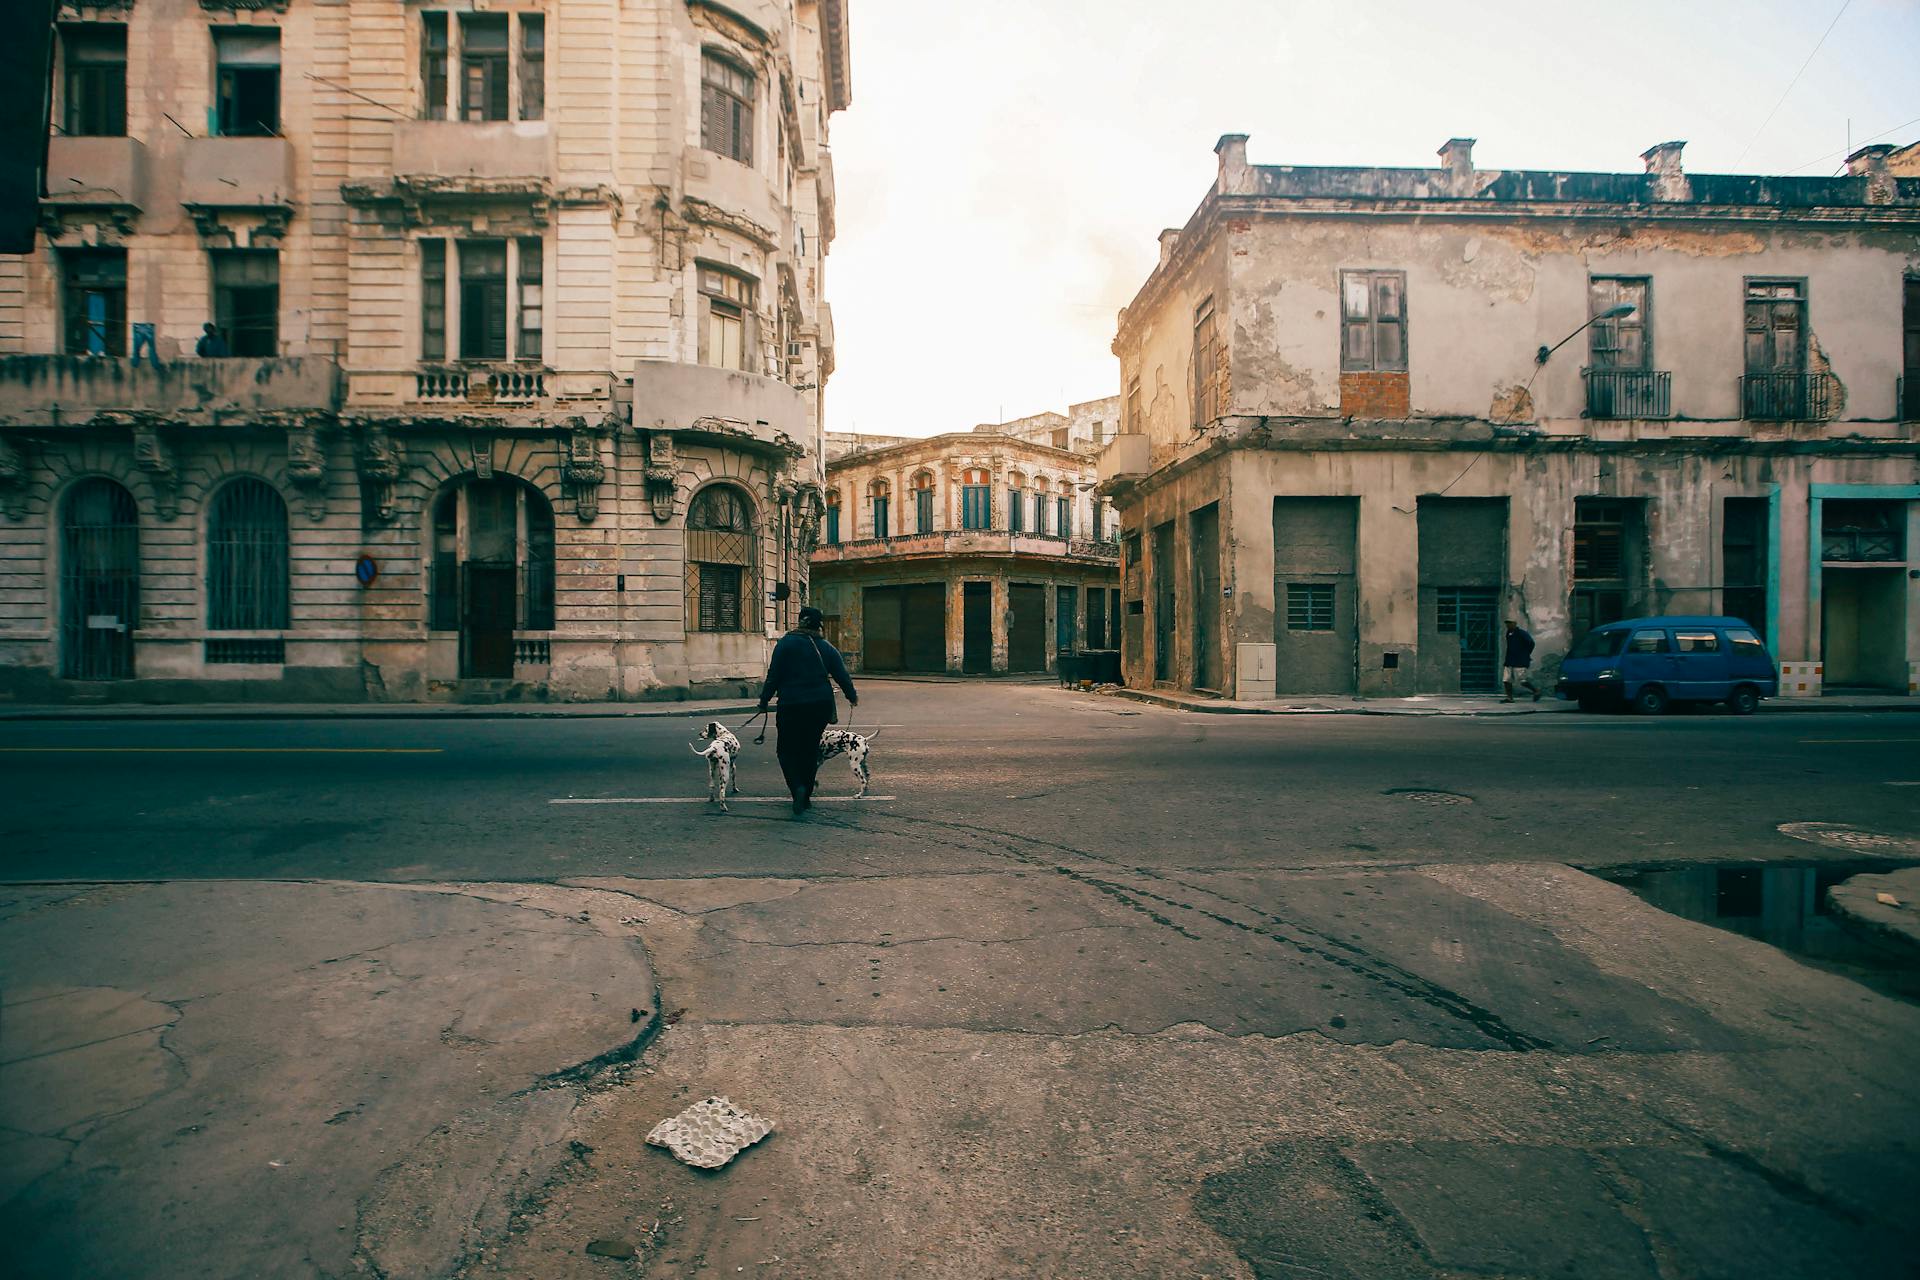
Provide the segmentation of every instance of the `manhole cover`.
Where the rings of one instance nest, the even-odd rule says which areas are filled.
[[[1855,851],[1905,854],[1920,850],[1920,841],[1856,828],[1844,824],[1820,822],[1783,823],[1776,829],[1789,837]]]
[[[1472,798],[1461,794],[1438,790],[1416,789],[1390,789],[1382,794],[1427,804],[1458,806],[1473,804]]]

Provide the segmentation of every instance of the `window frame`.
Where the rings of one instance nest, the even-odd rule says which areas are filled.
[[[1750,276],[1743,278],[1742,369],[1748,377],[1805,374],[1808,369],[1808,322],[1810,310],[1808,280],[1804,277]],[[1778,359],[1776,309],[1784,305],[1794,313],[1795,357],[1791,365],[1781,365]],[[1766,336],[1765,348],[1773,359],[1764,366],[1754,364],[1755,348],[1754,337],[1761,334]],[[1764,322],[1756,326],[1756,309]]]
[[[212,29],[215,66],[215,101],[214,120],[218,137],[281,137],[282,93],[283,88],[281,32],[278,27],[224,26]],[[240,120],[242,77],[264,77],[270,74],[272,86],[272,119],[256,119],[247,125]],[[247,45],[262,47],[269,43],[269,35],[274,51],[272,62],[239,54],[238,49]]]
[[[129,328],[127,319],[129,254],[123,247],[59,248],[62,354],[122,357],[127,354]],[[85,283],[76,278],[79,266],[105,263],[118,263],[118,279]],[[98,322],[78,310],[76,303],[97,292],[106,300],[105,313]],[[94,350],[89,336],[98,333],[100,349]]]
[[[700,86],[701,148],[707,151],[750,167],[754,165],[754,138],[759,81],[758,75],[730,52],[709,46],[701,49]]]
[[[498,123],[514,119],[513,101],[515,25],[509,12],[463,11],[458,14],[459,44],[457,55],[459,75],[455,101],[458,121],[464,123]],[[469,36],[477,31],[500,32],[500,48],[480,47]],[[480,88],[481,101],[476,108],[474,89]]]
[[[62,134],[75,137],[127,137],[127,27],[120,23],[63,23],[59,25],[60,84],[62,93],[60,119]]]
[[[1197,430],[1208,425],[1220,414],[1220,389],[1218,383],[1218,337],[1214,296],[1208,295],[1195,309],[1193,318],[1191,360],[1193,425]]]
[[[1591,368],[1618,372],[1648,372],[1655,369],[1652,301],[1653,297],[1652,277],[1648,275],[1588,275],[1588,290],[1590,327],[1589,360]],[[1629,334],[1637,336],[1640,356],[1637,361],[1622,361],[1615,354],[1623,349],[1622,337]],[[1612,319],[1601,319],[1602,312],[1623,302],[1632,302],[1637,310],[1630,316]]]
[[[449,237],[422,237],[418,240],[420,263],[421,300],[421,360],[426,361],[445,361],[448,353],[448,317],[447,274],[449,251]]]
[[[459,359],[466,362],[497,363],[509,359],[511,322],[509,293],[512,274],[508,256],[509,239],[488,237],[454,240],[457,278]],[[483,259],[491,259],[497,247],[499,274],[481,270]],[[477,314],[486,323],[476,328],[469,320]]]
[[[522,362],[544,362],[544,240],[520,236],[516,240],[517,263],[513,264],[515,307],[513,323],[516,358]]]
[[[280,266],[278,250],[230,249],[209,251],[209,275],[213,296],[213,311],[216,327],[233,357],[260,359],[273,358],[279,356]],[[271,263],[272,282],[237,279],[222,280],[223,268],[230,266],[237,275],[249,263]],[[271,290],[272,306],[263,312],[246,311],[247,320],[243,322],[237,295]]]
[[[695,274],[696,289],[699,299],[699,363],[711,367],[751,372],[759,280],[724,265],[697,260]],[[730,332],[739,349],[737,361],[726,361],[726,337]]]
[[[284,631],[291,628],[290,591],[290,521],[286,499],[272,483],[256,475],[240,475],[222,483],[207,505],[204,607],[208,632]],[[277,515],[277,520],[243,522],[241,515]],[[234,595],[242,579],[249,579],[253,591]],[[236,505],[254,509],[236,511]]]
[[[752,497],[737,485],[716,482],[697,490],[690,500],[685,525],[689,632],[749,633],[759,629],[754,605],[758,602],[757,580],[758,523]],[[729,500],[729,524],[706,523],[707,518],[721,499]]]
[[[1340,335],[1340,372],[1408,372],[1410,352],[1406,273],[1405,269],[1362,268],[1340,270],[1338,274],[1338,311]],[[1394,285],[1397,313],[1393,319],[1382,319],[1379,314],[1379,285],[1388,281]],[[1398,357],[1384,362],[1379,355],[1381,330],[1397,330]],[[1358,317],[1350,314],[1350,283],[1361,283],[1367,303],[1366,314]],[[1365,357],[1353,355],[1350,333],[1365,332]]]

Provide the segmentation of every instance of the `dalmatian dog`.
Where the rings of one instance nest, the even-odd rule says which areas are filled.
[[[854,775],[860,784],[858,796],[867,796],[871,780],[869,765],[870,743],[877,733],[863,735],[852,731],[828,727],[822,736],[819,759],[822,763],[838,755],[846,755]]]
[[[738,794],[738,759],[742,747],[736,736],[716,721],[708,721],[697,742],[690,744],[691,751],[707,760],[709,801],[719,804],[721,812],[730,812],[725,799],[728,794]]]

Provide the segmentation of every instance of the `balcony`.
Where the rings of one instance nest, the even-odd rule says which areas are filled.
[[[1740,380],[1741,416],[1750,421],[1824,421],[1830,419],[1837,380],[1829,373],[1789,372],[1743,375]]]
[[[670,429],[683,436],[712,435],[717,441],[741,443],[750,439],[771,445],[783,433],[799,448],[808,438],[808,395],[777,379],[749,373],[694,364],[642,360],[633,365],[633,425],[640,429]]]
[[[1587,417],[1594,419],[1664,419],[1671,416],[1671,373],[1667,371],[1589,368],[1581,370],[1586,382]]]
[[[1115,436],[1098,457],[1098,481],[1103,487],[1112,482],[1133,480],[1143,477],[1150,469],[1149,439],[1144,433],[1122,433]]]
[[[183,140],[180,203],[191,208],[291,208],[296,194],[292,144],[282,137],[208,137]]]
[[[147,413],[184,425],[235,424],[273,412],[337,410],[341,402],[342,374],[335,362],[318,357],[201,359],[154,362],[110,357],[43,355],[0,355],[0,420],[51,425],[80,422],[102,413]]]
[[[548,371],[539,365],[499,365],[487,367],[450,366],[425,366],[415,374],[415,398],[423,401],[442,400],[524,403],[546,398]]]
[[[814,564],[870,561],[882,559],[928,559],[938,557],[996,557],[1029,556],[1115,562],[1118,556],[1118,543],[1002,530],[947,530],[930,533],[866,539],[820,546],[813,555]]]
[[[56,136],[49,139],[45,203],[58,207],[142,209],[146,201],[147,159],[145,146],[131,137],[80,137]]]
[[[441,180],[456,188],[462,180],[481,185],[520,179],[548,183],[554,171],[551,130],[545,121],[462,122],[458,121],[406,120],[396,122],[393,134],[393,172],[399,182],[420,186],[422,180]]]

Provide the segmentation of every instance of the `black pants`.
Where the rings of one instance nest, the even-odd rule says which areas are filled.
[[[830,720],[834,704],[830,701],[788,705],[783,701],[776,709],[776,754],[790,792],[797,800],[802,793],[802,787],[811,789],[816,782],[821,737]]]

